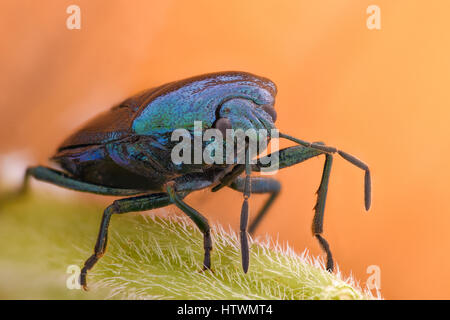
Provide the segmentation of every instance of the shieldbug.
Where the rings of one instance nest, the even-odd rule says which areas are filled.
[[[208,219],[185,202],[184,198],[193,191],[208,188],[217,191],[226,186],[243,193],[244,198],[241,213],[240,234],[243,272],[247,272],[249,265],[248,232],[254,231],[279,193],[281,183],[270,177],[251,177],[251,173],[263,170],[270,155],[256,159],[256,163],[251,163],[252,155],[249,151],[249,141],[247,136],[244,145],[244,163],[238,163],[236,156],[232,157],[232,163],[213,164],[204,162],[175,164],[170,156],[174,146],[171,136],[174,130],[181,128],[193,134],[195,121],[202,121],[202,129],[216,129],[223,133],[233,129],[262,129],[270,131],[275,129],[276,113],[274,106],[277,90],[275,84],[268,79],[245,72],[218,72],[169,83],[142,92],[126,100],[94,118],[63,142],[51,159],[60,165],[60,170],[42,166],[29,167],[26,171],[21,193],[25,192],[30,177],[66,188],[83,192],[126,197],[115,201],[105,209],[93,255],[87,259],[81,271],[80,284],[87,290],[87,273],[104,254],[106,249],[109,223],[112,215],[159,208],[174,204],[191,218],[204,235],[204,252],[203,269],[210,269],[212,244]],[[313,144],[279,132],[279,138],[291,140],[298,145],[277,151],[278,168],[283,169],[320,155],[325,154],[325,162],[316,202],[312,230],[327,256],[327,270],[332,271],[334,267],[333,259],[328,243],[322,235],[325,204],[333,157],[336,153],[346,160],[365,171],[365,209],[369,210],[371,199],[371,187],[369,167],[360,160],[345,152],[318,142]],[[249,198],[252,193],[271,194],[248,227]]]

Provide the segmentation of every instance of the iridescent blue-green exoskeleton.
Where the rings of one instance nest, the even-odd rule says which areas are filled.
[[[183,200],[191,192],[206,188],[216,191],[226,186],[243,193],[244,198],[241,214],[240,233],[243,270],[247,272],[249,264],[249,252],[247,230],[253,232],[279,193],[281,185],[275,179],[266,177],[251,177],[251,171],[260,172],[267,164],[263,156],[251,165],[249,152],[245,152],[245,163],[217,164],[175,164],[171,159],[171,151],[175,145],[170,136],[174,130],[182,128],[192,132],[195,121],[201,121],[204,129],[215,128],[222,132],[232,129],[263,129],[270,130],[275,128],[276,114],[274,107],[276,92],[276,85],[268,79],[244,72],[218,72],[199,76],[166,84],[147,90],[128,99],[96,117],[62,143],[52,158],[63,170],[57,170],[42,166],[31,167],[27,169],[21,193],[25,191],[29,177],[74,190],[105,195],[129,196],[115,201],[105,209],[93,255],[87,259],[81,272],[80,282],[85,290],[87,273],[105,252],[107,244],[108,227],[112,215],[159,208],[174,204],[190,217],[204,235],[204,269],[211,269],[210,255],[212,244],[208,220]],[[370,206],[370,173],[367,165],[353,156],[322,143],[311,143],[280,133],[279,137],[293,141],[298,145],[280,150],[278,154],[278,167],[282,169],[320,155],[325,154],[325,163],[316,203],[312,231],[327,255],[327,269],[332,271],[334,265],[328,242],[322,237],[325,202],[333,156],[336,152],[345,159],[365,171],[365,206],[367,211]],[[247,229],[248,219],[248,199],[251,193],[266,193],[270,195]]]

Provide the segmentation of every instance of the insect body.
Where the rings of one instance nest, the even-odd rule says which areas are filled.
[[[184,198],[191,192],[206,188],[216,191],[226,186],[243,193],[240,230],[243,270],[247,272],[249,265],[249,253],[247,231],[253,232],[279,193],[281,185],[275,179],[264,177],[251,177],[251,173],[261,171],[265,166],[262,157],[254,164],[250,163],[250,152],[245,147],[245,163],[212,164],[203,162],[194,164],[178,164],[171,160],[171,152],[174,146],[171,136],[175,129],[184,129],[192,133],[194,129],[194,121],[201,121],[204,130],[214,128],[224,133],[228,129],[275,129],[276,113],[274,107],[276,88],[273,82],[265,78],[243,72],[222,72],[203,75],[149,89],[126,100],[92,120],[62,143],[52,159],[61,166],[62,171],[42,166],[27,168],[23,187],[24,191],[30,176],[42,181],[78,191],[126,197],[115,201],[105,209],[93,255],[88,258],[81,271],[80,282],[83,288],[87,288],[86,274],[106,251],[108,227],[112,215],[159,208],[174,204],[190,217],[204,235],[204,269],[211,269],[210,253],[212,246],[209,223],[205,217],[185,202]],[[322,236],[324,209],[333,154],[337,153],[342,157],[365,171],[365,204],[367,211],[370,206],[370,174],[367,165],[351,155],[320,143],[311,143],[280,133],[279,137],[296,142],[296,146],[283,149],[278,152],[278,167],[285,168],[324,153],[325,163],[318,194],[313,223],[313,233],[327,255],[327,269],[333,271],[333,258],[327,242]],[[269,193],[270,197],[248,227],[248,199],[252,193]]]

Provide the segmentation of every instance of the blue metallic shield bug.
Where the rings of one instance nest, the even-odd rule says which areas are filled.
[[[279,193],[281,186],[276,179],[265,177],[251,177],[251,172],[258,172],[267,167],[267,156],[258,158],[252,165],[250,151],[245,147],[245,163],[208,164],[204,162],[193,164],[176,164],[171,159],[171,152],[176,144],[170,138],[175,129],[183,129],[194,135],[195,121],[201,121],[202,130],[216,129],[223,133],[230,129],[264,129],[268,131],[275,129],[276,113],[274,106],[277,90],[275,84],[268,79],[245,72],[217,72],[170,83],[141,92],[91,120],[63,142],[51,159],[60,166],[62,170],[41,166],[28,167],[22,187],[18,194],[23,194],[27,189],[29,177],[74,190],[105,195],[127,196],[115,201],[105,209],[93,255],[88,258],[81,271],[80,282],[83,288],[87,289],[87,273],[104,254],[106,250],[108,229],[111,216],[128,212],[149,210],[174,204],[190,217],[204,235],[204,253],[203,270],[210,269],[212,244],[208,220],[183,200],[192,191],[210,188],[215,192],[226,186],[243,193],[244,199],[241,212],[240,233],[243,271],[247,272],[249,265],[248,232],[254,231]],[[335,153],[365,171],[365,206],[367,211],[370,207],[371,187],[369,167],[352,155],[319,142],[313,144],[279,132],[279,137],[293,141],[298,144],[278,151],[278,168],[282,169],[320,155],[325,154],[325,163],[316,203],[312,231],[327,255],[327,269],[331,271],[335,268],[328,242],[322,237],[325,202],[333,157]],[[249,204],[248,199],[252,193],[270,195],[248,227]]]

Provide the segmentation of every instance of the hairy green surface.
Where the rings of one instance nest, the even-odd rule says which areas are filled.
[[[221,226],[213,226],[212,234],[214,245],[212,257],[213,271],[200,272],[203,258],[203,237],[197,228],[182,216],[160,218],[150,214],[130,214],[113,216],[110,228],[110,239],[107,253],[88,274],[89,293],[75,289],[68,289],[66,283],[72,274],[67,272],[67,268],[72,265],[81,267],[85,259],[92,253],[101,217],[102,209],[97,204],[79,203],[40,197],[34,195],[0,207],[0,299],[207,299],[369,299],[373,297],[367,292],[363,293],[350,279],[342,280],[339,274],[330,274],[324,270],[321,262],[311,260],[304,255],[298,256],[290,248],[284,248],[268,239],[264,243],[251,241],[250,269],[246,275],[242,272],[238,237],[231,230],[225,231]]]

